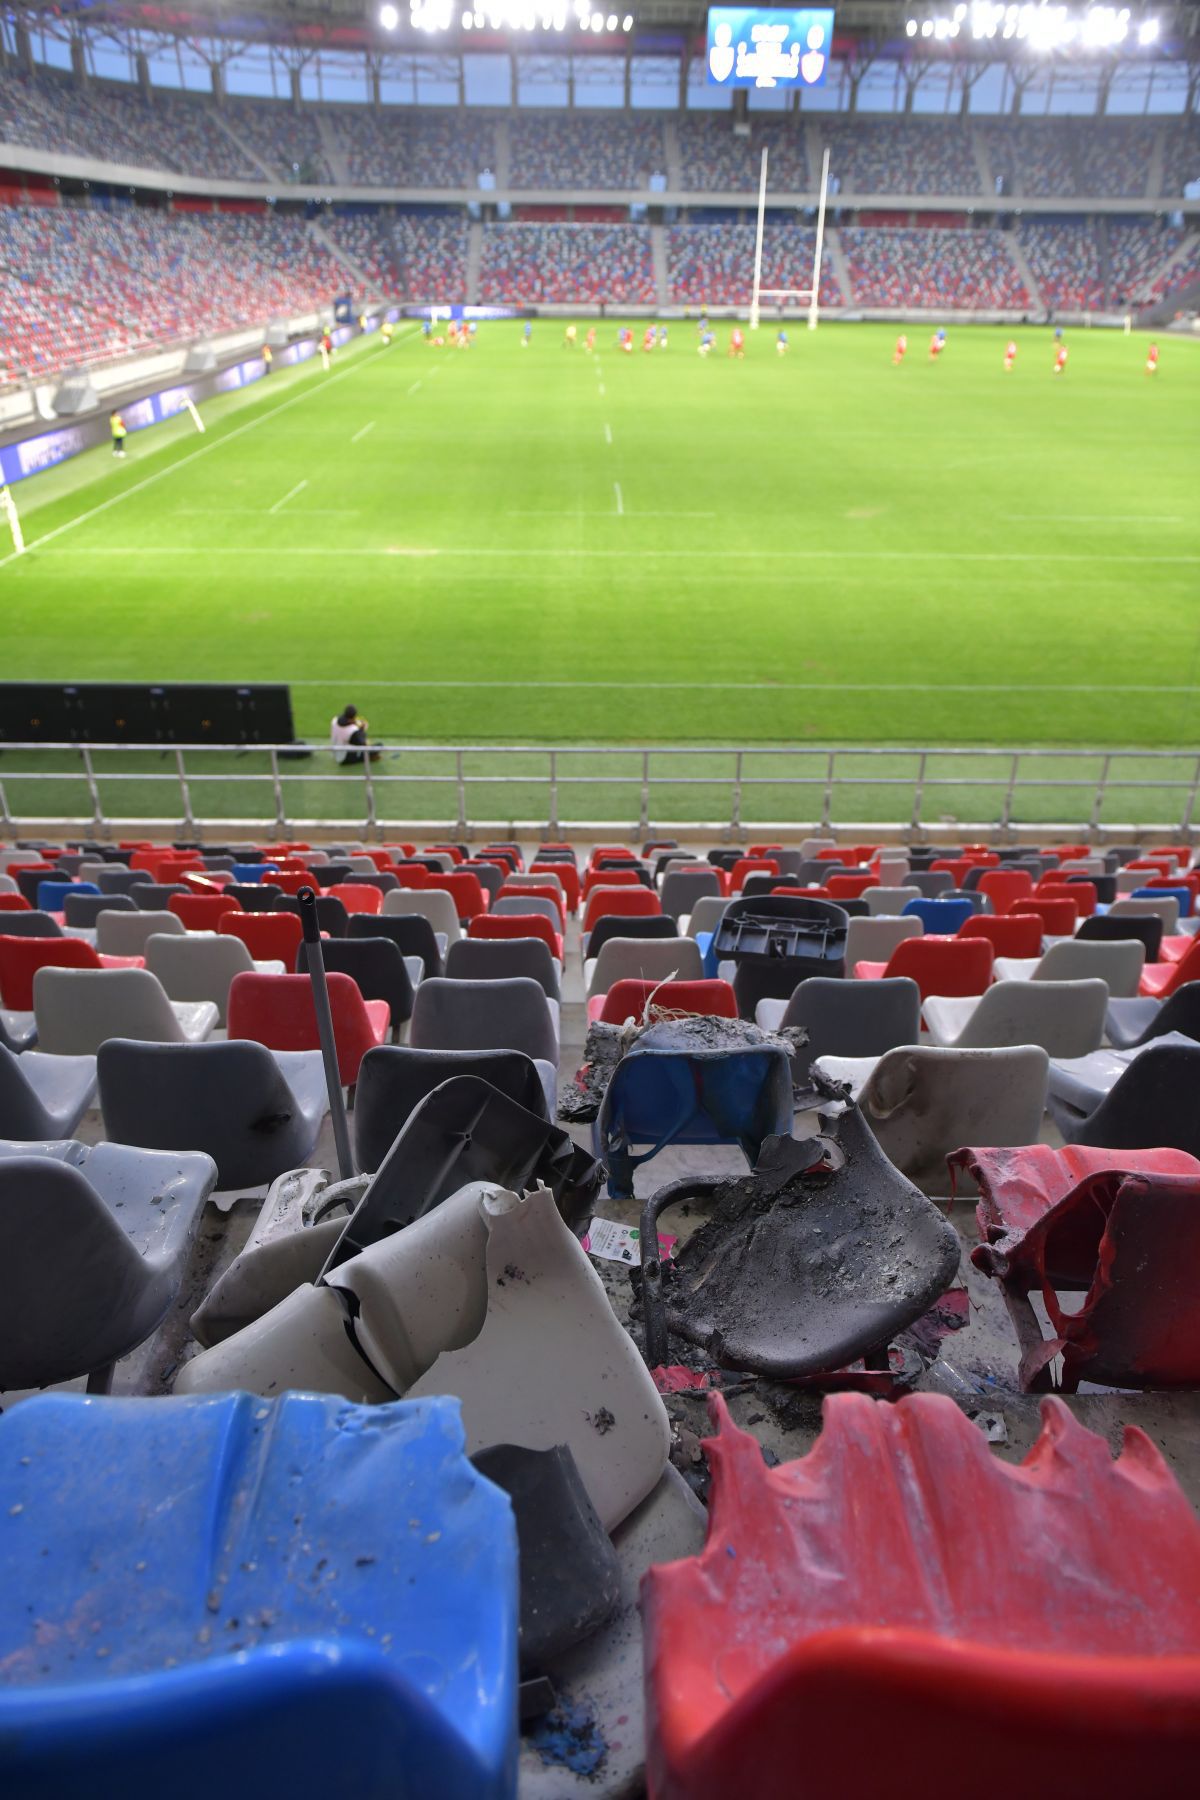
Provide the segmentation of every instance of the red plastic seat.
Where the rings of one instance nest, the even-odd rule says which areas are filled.
[[[917,983],[922,1001],[933,996],[963,997],[981,995],[990,984],[995,953],[991,943],[986,937],[918,938],[905,939],[899,944],[886,964],[859,962],[852,973],[860,980],[909,976]]]
[[[236,898],[217,894],[207,895],[189,894],[170,894],[168,901],[168,910],[180,918],[186,929],[198,931],[205,930],[214,931],[218,929],[220,919],[228,913],[242,911],[240,903]]]
[[[489,900],[476,874],[469,872],[436,876],[430,871],[429,887],[446,891],[453,897],[460,922],[471,920],[488,911]]]
[[[1066,937],[1074,935],[1080,914],[1071,898],[1049,898],[1031,897],[1015,903],[1012,911],[1018,915],[1034,915],[1041,920],[1044,934],[1048,936]]]
[[[536,861],[529,866],[528,874],[554,874],[560,882],[568,910],[572,913],[578,912],[581,895],[581,884],[578,872],[574,865],[563,863],[540,863]]]
[[[1001,860],[999,854],[991,850],[985,845],[964,845],[963,854],[971,860],[973,866],[991,868],[1000,866]]]
[[[1080,882],[1051,881],[1043,878],[1035,890],[1034,899],[1069,899],[1075,907],[1079,917],[1092,916],[1095,912],[1098,898],[1095,886],[1089,882]]]
[[[656,1007],[672,1012],[734,1019],[738,1016],[736,999],[732,985],[722,980],[667,981],[662,983],[630,978],[618,980],[606,994],[593,996],[587,1003],[588,1021],[620,1025],[630,1018],[640,1019],[651,996]]]
[[[230,985],[227,1007],[227,1036],[231,1039],[252,1039],[276,1050],[312,1050],[320,1047],[311,983],[308,975],[271,975],[245,971],[235,975]],[[386,1001],[364,1001],[356,982],[344,972],[329,971],[327,980],[341,1080],[344,1087],[356,1083],[360,1062],[367,1051],[388,1040],[391,1012]]]
[[[1200,980],[1200,937],[1192,939],[1191,946],[1178,961],[1155,962],[1144,967],[1139,984],[1139,995],[1165,999],[1188,982]]]
[[[624,887],[642,886],[646,885],[637,869],[631,867],[618,869],[589,869],[583,880],[582,889],[582,897],[586,901],[597,886]]]
[[[342,884],[338,883],[325,890],[328,895],[341,901],[348,913],[360,913],[378,915],[382,912],[383,891],[367,883]]]
[[[1029,871],[997,869],[988,871],[980,877],[976,891],[986,896],[996,913],[1001,915],[1011,910],[1015,902],[1033,896],[1034,884]]]
[[[414,861],[403,861],[396,864],[394,871],[403,887],[410,889],[424,888],[429,885],[431,872],[425,865]]]
[[[246,944],[251,956],[258,961],[281,960],[288,971],[294,968],[297,948],[303,936],[302,923],[298,915],[289,912],[271,913],[255,913],[237,912],[224,915],[218,926],[218,933],[237,937]]]
[[[779,863],[773,858],[761,856],[748,855],[737,862],[729,873],[728,891],[735,895],[741,893],[748,875],[755,873],[764,873],[775,876],[780,873]]]
[[[408,843],[388,843],[381,846],[382,850],[390,856],[394,864],[411,859],[415,851],[415,845]]]
[[[520,914],[500,914],[489,913],[478,915],[471,920],[468,929],[468,937],[478,939],[521,939],[538,938],[547,944],[552,954],[561,962],[563,955],[563,942],[561,934],[555,931],[549,919],[540,913]]]
[[[1076,1800],[1143,1794],[1181,1800],[1193,1793],[1200,1750],[1200,1524],[1157,1448],[1140,1429],[1127,1427],[1119,1460],[1055,1398],[1043,1401],[1041,1435],[1019,1466],[997,1459],[979,1428],[947,1397],[921,1393],[887,1405],[860,1394],[835,1394],[825,1400],[822,1437],[805,1458],[767,1469],[758,1440],[734,1427],[719,1394],[708,1405],[720,1436],[703,1444],[713,1476],[706,1543],[699,1555],[651,1567],[642,1581],[649,1793],[653,1800],[883,1800],[927,1800],[947,1769],[969,1770],[970,1800],[1009,1800],[1022,1793]]]
[[[28,1011],[33,1009],[33,979],[38,969],[47,966],[83,969],[144,968],[144,958],[100,954],[84,939],[72,936],[52,937],[28,937],[0,936],[0,1004],[13,1010]]]
[[[544,899],[553,903],[558,911],[561,929],[565,929],[566,902],[562,889],[549,885],[531,885],[510,886],[506,883],[498,892],[496,899],[514,899],[526,896]]]
[[[587,900],[581,929],[585,934],[590,932],[599,918],[606,916],[633,917],[659,916],[662,910],[659,895],[639,884],[628,887],[602,887],[593,890]]]
[[[827,876],[826,884],[830,897],[835,900],[844,899],[856,899],[869,889],[880,885],[877,875],[872,874],[850,875],[835,875]]]
[[[950,872],[955,888],[961,888],[967,874],[973,865],[971,859],[966,856],[952,859],[935,859],[929,865],[930,872]]]
[[[855,859],[849,846],[835,846],[833,847],[824,847],[817,850],[815,860],[853,863]]]
[[[384,848],[368,848],[358,854],[364,854],[371,859],[377,870],[391,872],[393,867],[393,859]]]
[[[598,845],[592,848],[587,867],[589,871],[602,859],[618,858],[632,862],[638,861],[636,853],[627,845]],[[544,846],[548,848],[568,848],[571,846]]]
[[[465,860],[462,852],[457,845],[447,844],[435,844],[424,846],[419,854],[431,856],[449,856],[452,862],[456,865]]]
[[[12,894],[3,892],[0,896],[0,912],[7,911],[20,911],[33,910],[29,901],[19,893]]]
[[[1002,915],[977,914],[965,921],[955,935],[959,937],[986,937],[992,944],[995,955],[1011,958],[1035,958],[1041,955],[1044,929],[1041,919],[1035,914],[1010,913]]]
[[[293,897],[304,888],[312,888],[315,892],[320,890],[319,877],[308,871],[299,872],[288,870],[281,870],[271,875],[270,880],[271,885],[279,887],[283,893]]]

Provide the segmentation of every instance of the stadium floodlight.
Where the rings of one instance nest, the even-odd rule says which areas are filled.
[[[606,22],[606,30],[610,32],[615,32],[617,28],[618,22],[616,15],[608,15]]]
[[[971,4],[957,4],[951,13],[932,12],[923,18],[908,18],[905,27],[906,34],[943,42],[957,38],[965,27],[976,42],[997,38],[1025,44],[1032,50],[1046,53],[1064,49],[1115,50],[1127,41],[1131,30],[1131,9],[1108,4],[1077,6],[1062,4],[1015,4],[999,0],[971,0]],[[1137,29],[1138,43],[1146,47],[1158,41],[1159,20],[1147,18]]]
[[[391,4],[384,4],[379,8],[378,21],[383,30],[391,32],[397,29],[399,22],[399,14],[397,8]]]
[[[632,30],[634,21],[632,15],[626,15],[622,22],[622,31],[627,33]]]
[[[1160,25],[1157,18],[1149,18],[1142,21],[1138,33],[1138,40],[1140,45],[1147,46],[1157,42],[1160,34]]]

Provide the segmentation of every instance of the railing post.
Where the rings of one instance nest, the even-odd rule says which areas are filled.
[[[639,835],[645,838],[649,831],[650,752],[643,749],[640,797],[640,810],[638,830]]]
[[[731,807],[730,836],[740,831],[742,826],[742,790],[744,763],[744,751],[738,750],[735,754],[735,765]]]
[[[0,824],[6,831],[15,835],[15,822],[10,813],[3,783],[0,781]]]
[[[84,743],[80,748],[87,786],[93,810],[93,825],[98,829],[103,828],[104,821],[100,794],[89,747]]]
[[[1100,817],[1106,793],[1106,789],[1112,757],[1110,752],[1103,755],[1100,775],[1093,804],[1089,828],[1093,834],[1099,829]]]
[[[926,777],[927,761],[927,752],[921,752],[919,756],[917,776],[914,788],[912,809],[911,828],[913,832],[922,831],[923,794]]]
[[[552,748],[549,752],[549,815],[547,828],[550,833],[557,834],[561,829],[558,817],[558,751]]]
[[[275,825],[277,833],[281,835],[286,833],[286,818],[277,747],[273,745],[269,749],[273,795],[275,807]]]
[[[1020,759],[1020,752],[1013,754],[1011,762],[1009,779],[1003,802],[1000,823],[1002,829],[1006,830],[1010,829],[1015,790],[1018,778]]]
[[[179,779],[182,803],[182,819],[185,830],[192,831],[196,828],[192,811],[184,757],[184,753],[181,747],[176,747],[175,752],[176,767]]]
[[[1200,757],[1198,755],[1191,787],[1185,805],[1180,827],[1183,844],[1190,845],[1192,838],[1192,820],[1200,790]],[[0,808],[2,808],[2,797],[0,797]]]
[[[467,834],[465,782],[463,752],[460,747],[455,754],[455,772],[457,819],[455,830],[458,836],[465,838]]]
[[[373,834],[377,829],[376,802],[372,771],[371,748],[363,748],[363,763],[366,812],[366,829]]]
[[[836,761],[836,752],[830,751],[828,755],[820,826],[823,831],[831,827]]]

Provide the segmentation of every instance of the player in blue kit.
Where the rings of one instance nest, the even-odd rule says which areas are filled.
[[[532,331],[532,322],[526,321],[523,329],[522,348],[528,348],[531,339]]]
[[[777,354],[781,356],[786,355],[788,348],[788,336],[785,329],[781,328],[777,334],[776,346]]]

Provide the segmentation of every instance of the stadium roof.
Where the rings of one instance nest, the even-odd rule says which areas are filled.
[[[99,30],[112,35],[182,36],[197,39],[227,38],[245,43],[266,40],[313,48],[330,45],[391,51],[448,48],[447,35],[412,29],[404,0],[398,0],[399,29],[386,31],[379,25],[379,0],[165,0],[161,5],[139,0],[9,0],[6,11],[54,31]],[[965,34],[957,43],[932,46],[905,38],[906,21],[953,13],[951,0],[842,0],[835,4],[837,36],[867,41],[878,54],[980,54]],[[635,21],[633,34],[622,38],[622,48],[669,49],[668,37],[682,38],[703,32],[707,0],[622,0]],[[1154,17],[1161,23],[1160,53],[1200,57],[1200,0],[1130,0],[1133,18]],[[545,35],[476,31],[469,40],[455,26],[449,35],[455,48],[468,40],[477,48],[515,47],[544,51],[549,47]],[[612,52],[612,38],[602,36],[581,41],[552,40],[563,49]],[[985,46],[989,60],[1024,52],[1025,46],[999,39]]]

